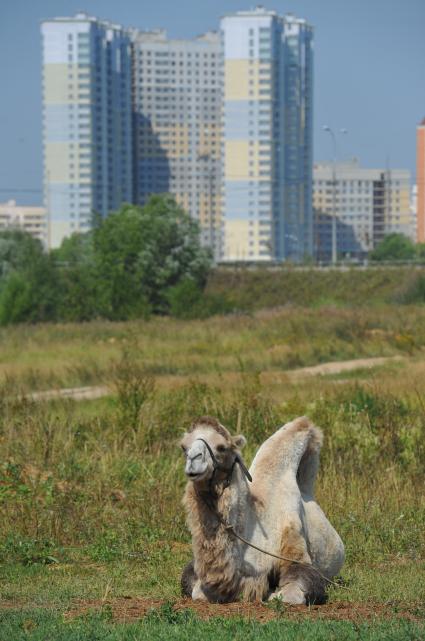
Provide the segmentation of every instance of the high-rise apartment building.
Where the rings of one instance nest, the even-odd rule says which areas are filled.
[[[410,203],[410,171],[400,169],[370,169],[361,167],[357,159],[335,164],[335,186],[333,182],[333,164],[328,162],[314,164],[314,185],[313,200],[315,215],[315,252],[319,259],[328,260],[331,255],[331,225],[334,212],[334,197],[337,222],[337,253],[344,256],[348,255],[360,258],[364,256],[381,242],[385,235],[394,232],[401,233],[413,239],[414,233]]]
[[[259,7],[250,11],[242,11],[223,17],[221,24],[224,69],[223,106],[223,230],[224,234],[222,259],[228,261],[241,261],[300,260],[313,253],[312,191],[312,145],[313,29],[306,22],[291,15],[280,17],[275,12]]]
[[[192,40],[169,40],[163,30],[150,32],[132,31],[133,57],[134,191],[135,202],[144,204],[151,194],[169,192],[175,195],[177,202],[200,223],[202,244],[214,247],[215,257],[220,258],[220,214],[221,128],[221,69],[220,40],[217,33],[211,32]]]
[[[131,202],[133,197],[132,166],[131,42],[128,34],[121,26],[96,19],[79,12],[74,17],[56,18],[42,22],[43,60],[43,136],[44,158],[44,196],[48,219],[48,246],[57,247],[65,237],[76,231],[87,231],[94,213],[105,216],[124,202]]]
[[[417,186],[417,234],[416,238],[418,242],[425,243],[425,117],[418,126],[417,129]]]
[[[125,202],[144,204],[151,194],[169,192],[200,224],[203,245],[213,246],[216,260],[299,260],[312,253],[312,37],[312,28],[303,20],[259,8],[223,17],[220,35],[211,31],[193,40],[169,40],[164,32],[129,29],[80,13],[73,17],[48,19],[42,23],[43,55],[44,182],[48,224],[48,245],[55,248],[70,233],[89,229],[94,212],[104,216]]]

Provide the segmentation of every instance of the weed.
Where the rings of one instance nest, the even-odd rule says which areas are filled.
[[[0,560],[9,563],[13,561],[20,563],[26,566],[36,564],[46,565],[59,562],[56,556],[57,552],[57,546],[54,541],[43,539],[33,539],[17,536],[10,534],[0,545]]]
[[[281,598],[277,597],[276,597],[267,602],[267,607],[277,614],[279,618],[284,617],[287,612],[288,608],[287,604],[285,604]]]
[[[195,622],[197,619],[194,612],[188,608],[183,610],[175,610],[173,602],[167,601],[157,608],[152,608],[147,614],[145,621],[146,624],[153,623],[164,623],[174,625],[184,625],[190,622]]]
[[[121,422],[124,427],[136,432],[138,428],[142,409],[147,400],[152,397],[155,387],[155,382],[152,376],[146,372],[143,366],[138,362],[130,349],[126,348],[123,352],[121,358],[113,365],[114,379],[117,395],[117,401]]]

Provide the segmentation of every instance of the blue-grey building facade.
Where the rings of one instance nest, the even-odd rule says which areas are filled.
[[[132,152],[132,105],[131,42],[127,31],[120,26],[81,13],[69,18],[56,18],[42,22],[43,78],[43,139],[44,161],[44,195],[48,221],[48,246],[59,247],[64,237],[89,228],[94,214],[105,216],[125,202],[131,202],[133,195]]]
[[[220,258],[221,222],[220,218],[221,194],[221,55],[219,34],[211,31],[192,40],[179,40],[167,38],[166,32],[161,30],[147,32],[135,30],[132,35],[133,45],[134,165],[135,202],[143,205],[151,194],[168,192],[173,194],[180,205],[200,224],[201,244],[212,247],[216,259]]]
[[[313,29],[306,22],[291,15],[282,17],[259,6],[252,11],[242,11],[224,17],[221,22],[224,73],[223,96],[223,191],[222,206],[223,228],[223,261],[299,261],[313,253],[312,181],[313,141],[312,109],[313,105]]]

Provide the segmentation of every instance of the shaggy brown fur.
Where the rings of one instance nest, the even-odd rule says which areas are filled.
[[[202,578],[203,590],[210,601],[221,602],[232,601],[238,596],[240,579],[239,573],[236,568],[234,542],[225,527],[192,484],[187,484],[184,501],[188,517],[188,524],[192,534],[192,545],[195,559],[194,570],[197,576]],[[228,519],[230,490],[226,489],[216,501],[216,509],[224,520]]]
[[[231,436],[228,430],[224,426],[220,424],[218,420],[212,417],[208,416],[203,416],[196,419],[191,425],[188,430],[188,433],[192,433],[196,429],[200,427],[205,426],[213,428],[216,432],[225,438],[231,443]]]
[[[307,548],[304,536],[302,534],[302,527],[299,518],[294,516],[284,524],[282,532],[282,538],[280,556],[285,557],[294,561],[299,561],[303,563],[310,564],[311,560],[308,554]],[[281,572],[285,573],[292,565],[291,561],[279,561]]]
[[[184,597],[191,597],[192,593],[197,577],[194,568],[194,563],[193,559],[188,563],[187,563],[183,570],[180,583],[181,589],[181,595]]]

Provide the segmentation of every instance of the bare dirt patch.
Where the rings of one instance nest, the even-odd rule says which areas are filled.
[[[350,621],[354,622],[373,621],[379,619],[403,619],[418,622],[423,620],[423,613],[419,605],[394,603],[394,602],[377,604],[357,602],[337,602],[319,606],[287,606],[283,604],[244,603],[240,602],[225,604],[213,604],[193,601],[189,599],[179,599],[172,603],[173,610],[177,612],[190,609],[201,619],[205,620],[214,617],[240,617],[265,622],[275,619],[313,619]],[[143,618],[153,610],[160,608],[164,601],[144,598],[122,597],[113,599],[101,600],[75,601],[66,614],[70,618],[83,615],[107,607],[115,621],[129,621]]]

